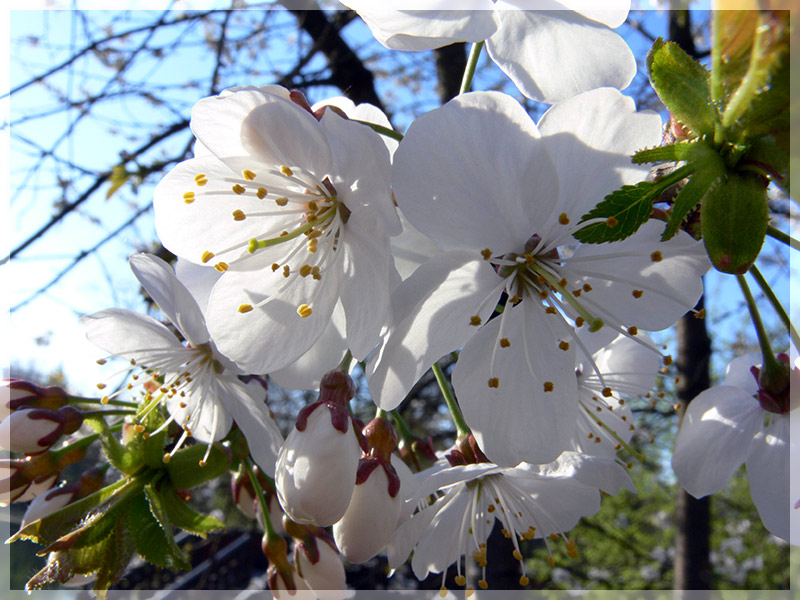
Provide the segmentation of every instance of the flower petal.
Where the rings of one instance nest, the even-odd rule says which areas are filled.
[[[790,480],[789,419],[784,415],[772,415],[772,424],[765,430],[757,434],[750,446],[746,463],[751,495],[764,525],[771,533],[785,540],[789,541],[791,504],[789,490]]]
[[[557,103],[546,111],[537,125],[559,171],[560,189],[559,212],[565,212],[572,222],[576,223],[608,194],[626,184],[633,184],[643,180],[649,171],[649,167],[632,164],[630,156],[639,149],[660,144],[661,138],[661,118],[657,113],[650,111],[636,112],[633,100],[612,87],[590,91]]]
[[[222,274],[214,269],[198,265],[182,258],[178,258],[175,265],[175,273],[178,279],[186,288],[191,294],[204,314],[207,308],[209,298],[214,285],[216,284]]]
[[[566,99],[579,93],[601,87],[627,88],[636,73],[636,61],[630,48],[618,34],[593,20],[571,11],[528,11],[498,10],[493,13],[499,29],[487,42],[487,50],[493,61],[509,76],[520,91],[531,99],[551,103]]]
[[[724,384],[740,387],[746,392],[753,395],[757,394],[759,389],[757,378],[751,373],[750,368],[754,366],[760,367],[763,359],[760,352],[752,352],[736,357],[727,365]]]
[[[110,353],[120,355],[146,363],[145,359],[154,349],[163,350],[173,350],[184,353],[186,350],[176,337],[163,325],[151,317],[122,309],[107,309],[81,318],[86,331],[87,339],[94,344]]]
[[[705,390],[689,403],[678,434],[672,459],[672,467],[680,483],[692,496],[699,498],[719,491],[724,487],[735,471],[745,461],[751,441],[762,427],[763,411],[756,400],[738,387],[722,385]]]
[[[410,127],[395,156],[392,180],[398,204],[408,220],[421,232],[447,248],[489,248],[496,255],[519,249],[553,211],[558,197],[558,174],[537,129],[523,108],[509,96],[494,92],[475,92],[462,95],[417,119]]]
[[[130,255],[129,261],[132,271],[144,288],[164,314],[178,329],[189,342],[194,345],[199,345],[209,341],[209,336],[205,324],[204,316],[197,303],[190,293],[177,278],[171,266],[156,256],[143,253]]]
[[[520,462],[545,463],[552,461],[568,447],[576,425],[579,409],[574,349],[560,350],[559,343],[570,338],[563,321],[555,315],[547,314],[531,300],[524,300],[516,306],[507,305],[502,317],[488,321],[464,347],[452,375],[455,392],[467,422],[472,429],[477,442],[488,458],[500,466],[513,466]],[[501,346],[501,338],[511,342],[508,346]]]
[[[367,375],[373,399],[383,410],[392,410],[404,399],[406,394],[433,363],[446,353],[462,346],[476,330],[470,323],[470,318],[476,314],[482,319],[487,319],[493,310],[496,300],[484,301],[492,295],[499,299],[501,293],[496,287],[503,282],[483,258],[473,259],[475,252],[455,251],[434,258],[422,266],[393,292],[391,326],[383,342],[368,361]]]
[[[419,580],[423,580],[429,572],[441,572],[470,549],[460,543],[461,538],[468,538],[471,542],[471,537],[466,534],[463,520],[471,505],[471,492],[465,488],[461,487],[453,494],[447,494],[426,510],[431,510],[436,512],[427,531],[418,542],[411,564],[413,572]],[[473,549],[475,544],[470,544]]]

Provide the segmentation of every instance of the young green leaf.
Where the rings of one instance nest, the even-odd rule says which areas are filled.
[[[703,170],[697,172],[690,178],[685,186],[679,192],[674,202],[670,219],[662,236],[662,241],[666,241],[674,237],[689,212],[699,204],[706,193],[718,178],[720,173],[713,170]]]
[[[181,529],[199,537],[205,538],[207,533],[224,529],[224,524],[216,518],[196,512],[188,503],[181,498],[173,490],[166,490],[162,495],[162,499],[164,508],[168,517],[172,523]]]
[[[166,466],[169,476],[175,489],[188,489],[200,485],[225,473],[230,462],[231,457],[228,450],[217,444],[212,445],[208,456],[202,464],[207,448],[206,444],[197,444],[183,448],[174,454]]]
[[[100,440],[104,455],[112,466],[123,474],[129,475],[135,472],[141,465],[143,461],[143,457],[141,449],[141,444],[136,442],[123,445],[119,441],[110,430],[105,420],[101,417],[91,417],[85,417],[84,422],[90,426],[94,431],[100,434]]]
[[[125,166],[121,164],[114,166],[108,179],[111,184],[107,192],[106,199],[110,199],[128,180],[132,174],[128,172]]]
[[[174,542],[171,533],[165,532],[151,511],[150,504],[145,496],[141,495],[132,502],[125,516],[136,551],[147,561],[159,567],[174,569],[187,569],[191,566],[184,553]]]
[[[677,143],[643,149],[635,153],[631,161],[636,164],[653,163],[657,163],[686,160],[691,156],[693,148],[697,142],[679,142]]]
[[[180,568],[185,569],[191,567],[184,553],[174,540],[172,523],[171,523],[164,505],[162,492],[157,490],[151,483],[145,487],[145,494],[150,511],[160,529],[163,534],[163,540],[166,544],[165,551],[169,553],[171,561]],[[172,490],[167,489],[168,494],[172,492]]]
[[[709,85],[709,75],[704,66],[694,60],[674,42],[665,42],[659,37],[648,53],[646,61],[651,83],[664,104],[676,118],[699,137],[712,135],[719,118],[718,112],[711,99]]]

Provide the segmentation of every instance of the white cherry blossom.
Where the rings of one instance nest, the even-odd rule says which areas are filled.
[[[388,310],[388,293],[394,274],[389,251],[389,236],[400,231],[389,188],[389,152],[379,136],[366,126],[345,119],[332,110],[324,110],[319,118],[281,86],[239,89],[201,100],[192,111],[192,128],[199,142],[195,157],[178,165],[164,178],[155,191],[156,225],[163,244],[180,257],[223,273],[210,294],[206,311],[208,327],[220,351],[249,373],[265,373],[290,365],[314,346],[335,316],[354,356],[364,358],[374,346]]]
[[[571,325],[595,330],[604,326],[633,337],[639,329],[659,330],[668,327],[694,305],[702,292],[701,276],[709,266],[703,246],[684,233],[662,244],[658,223],[647,223],[634,235],[618,243],[596,245],[578,244],[572,236],[582,215],[619,186],[643,180],[647,170],[631,164],[630,155],[638,148],[659,143],[661,120],[655,113],[636,113],[633,102],[615,89],[597,89],[552,106],[536,126],[513,98],[494,92],[467,93],[416,120],[408,131],[395,156],[393,184],[399,207],[413,226],[440,244],[444,251],[421,266],[393,292],[391,325],[367,367],[372,396],[385,411],[395,408],[431,364],[450,351],[463,347],[453,374],[453,386],[466,419],[487,456],[498,465],[511,466],[521,462],[549,463],[570,445],[579,410],[575,352],[583,348]],[[500,302],[502,314],[490,319]]]
[[[377,40],[387,48],[398,50],[427,50],[463,41],[474,42],[485,40],[489,56],[509,77],[523,94],[532,99],[552,103],[595,88],[607,86],[625,89],[636,74],[636,63],[632,52],[623,39],[612,30],[625,22],[630,6],[630,0],[607,0],[589,3],[570,0],[475,0],[420,2],[395,1],[391,2],[376,2],[369,0],[341,0],[343,4],[357,11],[369,27]]]
[[[131,255],[130,265],[137,278],[165,315],[185,339],[184,344],[166,327],[151,317],[123,309],[108,309],[83,318],[88,339],[111,354],[106,358],[121,357],[130,360],[130,371],[135,371],[128,389],[147,382],[153,390],[144,393],[145,411],[151,410],[164,401],[171,417],[162,427],[174,421],[184,429],[183,435],[170,454],[176,452],[185,440],[191,437],[210,446],[227,434],[234,420],[245,435],[253,458],[264,472],[272,477],[282,437],[271,417],[263,399],[254,394],[257,383],[246,384],[237,377],[242,373],[234,364],[219,353],[209,335],[199,306],[185,287],[180,283],[169,265],[155,256],[144,254]]]

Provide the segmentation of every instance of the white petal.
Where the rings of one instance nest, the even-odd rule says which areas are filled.
[[[483,463],[460,465],[439,469],[428,469],[417,474],[418,486],[410,501],[415,503],[440,490],[475,480],[483,476],[498,472],[502,469],[494,463]]]
[[[424,579],[429,572],[441,572],[458,559],[464,552],[470,550],[465,543],[462,549],[460,542],[461,538],[471,538],[465,529],[464,517],[471,505],[471,492],[465,488],[458,488],[457,493],[449,494],[438,500],[429,510],[435,510],[436,514],[428,530],[418,543],[411,563],[414,574],[420,580]]]
[[[564,11],[565,9],[577,12],[593,20],[612,28],[619,27],[626,20],[631,4],[630,0],[604,0],[600,3],[596,0],[551,0],[546,2],[542,0],[498,0],[495,6],[497,10],[537,10]]]
[[[483,319],[488,319],[497,301],[493,299],[480,306],[489,295],[495,294],[499,300],[500,295],[496,288],[502,281],[483,258],[471,259],[475,254],[462,251],[439,255],[419,268],[412,276],[395,289],[392,298],[392,326],[383,343],[368,360],[367,375],[373,400],[384,410],[392,410],[404,399],[406,394],[421,376],[443,355],[462,346],[476,330],[470,323],[470,317],[477,314]]]
[[[225,407],[246,437],[251,456],[262,471],[269,477],[275,477],[275,465],[283,440],[282,436],[277,426],[269,415],[269,411],[264,400],[252,396],[240,382],[236,381],[225,382],[224,386],[229,394],[224,400]]]
[[[631,50],[620,36],[606,27],[577,13],[565,11],[494,11],[499,30],[487,41],[487,49],[491,58],[509,76],[520,91],[531,99],[551,103],[559,101],[591,89],[602,87],[626,88],[636,74],[636,62]]]
[[[81,318],[88,340],[110,353],[136,359],[141,362],[154,349],[163,350],[167,349],[182,352],[187,351],[172,333],[163,325],[151,317],[122,309],[108,309]]]
[[[437,511],[430,507],[417,513],[398,527],[393,538],[387,546],[387,555],[389,566],[395,569],[404,563],[419,540],[425,532],[429,529],[431,522]]]
[[[703,244],[682,231],[667,242],[659,242],[663,227],[663,222],[651,220],[640,227],[637,233],[621,242],[580,245],[567,263],[569,270],[583,278],[576,278],[576,288],[588,283],[593,290],[581,296],[581,302],[597,312],[601,318],[608,318],[620,324],[650,330],[660,330],[670,326],[695,305],[703,291],[702,276],[710,266]],[[660,254],[659,261],[651,258],[656,252]],[[636,289],[643,293],[634,295]]]
[[[740,387],[749,394],[757,394],[759,389],[757,379],[750,370],[752,366],[760,367],[762,362],[762,356],[760,352],[755,352],[736,357],[727,365],[724,384]]]
[[[166,406],[169,413],[178,424],[187,426],[196,440],[206,444],[221,440],[229,432],[232,422],[231,416],[225,408],[220,397],[225,393],[214,375],[205,372],[203,377],[209,377],[201,383],[194,379],[191,389],[186,392],[186,398],[179,395],[168,396],[166,400]]]
[[[467,423],[471,428],[479,445],[489,459],[501,466],[513,466],[520,462],[545,463],[552,461],[568,447],[577,422],[579,406],[573,349],[561,350],[558,342],[570,339],[564,323],[558,316],[546,314],[542,308],[532,304],[533,300],[526,300],[514,307],[506,305],[506,314],[487,323],[465,346],[453,372],[453,385]],[[499,387],[488,387],[489,378],[497,378]],[[500,337],[510,340],[510,347],[500,347]]]
[[[422,264],[433,257],[444,252],[437,242],[420,232],[400,213],[400,217],[403,229],[401,234],[392,238],[390,242],[391,252],[398,272],[402,279],[406,279]]]
[[[178,258],[175,265],[175,273],[178,279],[186,288],[191,294],[204,314],[207,308],[209,298],[213,287],[219,279],[222,273],[212,268],[201,266],[182,258]]]
[[[764,411],[760,407],[756,399],[734,386],[717,386],[703,392],[690,402],[683,419],[677,438],[672,460],[672,467],[681,485],[693,496],[697,498],[721,491],[734,472],[745,460],[752,439],[761,430]]]
[[[428,50],[461,41],[474,42],[484,40],[494,32],[496,27],[491,17],[492,2],[486,0],[470,0],[466,7],[462,1],[460,8],[467,8],[470,10],[449,10],[452,6],[451,2],[432,2],[416,3],[422,10],[396,10],[388,6],[366,0],[346,0],[342,3],[358,12],[370,28],[374,36],[381,44],[390,49],[411,51]],[[394,7],[408,9],[416,8],[414,2],[397,2]],[[439,4],[447,10],[434,10]]]
[[[286,281],[280,270],[274,272],[268,267],[253,271],[237,270],[233,267],[223,275],[213,290],[209,302],[207,326],[219,350],[244,370],[251,373],[263,373],[286,366],[309,350],[325,329],[338,298],[340,272],[333,263],[319,281],[293,274],[293,279],[285,289],[262,306],[257,305],[279,289]],[[303,303],[312,307],[312,314],[304,319],[296,312]],[[241,313],[238,308],[245,303],[254,307],[252,311]],[[253,257],[259,262],[263,259],[257,254]]]
[[[156,256],[143,253],[131,255],[129,262],[132,270],[139,281],[164,314],[178,329],[191,344],[198,345],[208,342],[209,336],[205,324],[205,320],[197,302],[177,278],[171,266]]]
[[[357,120],[380,125],[389,129],[394,129],[388,118],[382,110],[371,104],[363,103],[356,105],[349,98],[342,96],[338,96],[315,103],[311,108],[315,112],[327,106],[334,106],[342,110],[350,119]],[[381,135],[380,138],[383,143],[392,156],[399,145],[398,141],[390,137]]]
[[[409,221],[421,232],[448,248],[490,249],[496,255],[520,248],[551,214],[558,197],[558,179],[557,172],[537,129],[521,105],[506,95],[494,92],[475,92],[459,96],[442,107],[425,114],[412,123],[395,156],[392,180],[398,204]]]
[[[608,194],[626,184],[635,184],[646,177],[650,167],[632,164],[630,156],[637,150],[659,144],[661,140],[661,118],[657,113],[650,111],[636,112],[633,100],[612,88],[603,88],[584,93],[553,105],[542,117],[538,126],[559,172],[560,186],[559,213],[564,211],[574,224]]]
[[[595,354],[594,359],[597,366],[604,375],[605,383],[617,392],[630,395],[645,395],[654,387],[661,361],[660,355],[650,339],[644,334],[639,334],[639,338],[645,343],[641,344],[621,334],[610,344]]]
[[[768,428],[757,435],[750,446],[746,463],[751,495],[764,525],[771,533],[785,540],[789,541],[791,504],[789,489],[790,480],[789,419],[784,415],[773,415],[773,422]]]

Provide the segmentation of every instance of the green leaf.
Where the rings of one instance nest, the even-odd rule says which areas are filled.
[[[120,518],[113,533],[100,544],[98,549],[102,556],[101,564],[93,590],[106,590],[122,578],[134,553],[135,548],[127,525]]]
[[[113,167],[111,174],[108,179],[111,184],[107,192],[106,199],[110,199],[119,189],[123,185],[124,185],[133,174],[128,172],[124,165],[120,164]]]
[[[681,142],[652,148],[647,148],[636,152],[631,161],[636,164],[669,162],[674,161],[681,161],[685,160],[691,156],[693,148],[697,142]]]
[[[97,416],[95,417],[86,417],[84,420],[90,427],[100,435],[101,446],[104,454],[112,466],[123,474],[129,475],[135,472],[143,463],[143,454],[141,448],[141,442],[133,441],[123,446],[110,430],[106,422],[102,417]]]
[[[686,185],[682,188],[675,199],[670,219],[662,236],[662,241],[666,241],[674,237],[684,220],[691,210],[695,208],[702,200],[704,196],[721,174],[714,170],[708,169],[696,172],[689,180]]]
[[[144,495],[140,495],[132,502],[125,516],[127,525],[136,550],[145,560],[159,567],[174,569],[189,569],[191,565],[184,554],[173,540],[171,532],[166,532],[152,513],[148,499]]]
[[[204,466],[200,465],[207,449],[207,445],[198,443],[191,446],[183,448],[174,454],[166,466],[167,471],[175,489],[187,489],[195,487],[220,476],[227,471],[231,458],[230,453],[217,444],[212,445]]]
[[[605,222],[591,224],[577,231],[573,236],[583,243],[601,243],[622,240],[636,232],[640,226],[648,220],[652,211],[653,200],[658,196],[663,188],[654,182],[643,181],[635,185],[626,185],[610,194],[592,210],[581,218],[581,222],[597,218],[605,219]]]
[[[693,59],[674,42],[665,42],[659,37],[648,53],[646,61],[651,84],[665,105],[676,118],[699,137],[712,135],[719,118],[718,112],[711,99],[709,85],[709,75],[705,67]]]
[[[221,530],[225,528],[224,524],[216,518],[196,512],[188,503],[181,498],[172,490],[168,490],[161,496],[164,508],[171,522],[175,525],[183,530],[195,535],[205,538],[208,532]]]
[[[163,532],[167,545],[167,549],[173,559],[180,568],[186,569],[190,568],[190,563],[183,552],[174,540],[172,525],[169,519],[164,503],[162,493],[151,484],[145,487],[145,493],[151,514],[155,519]]]

